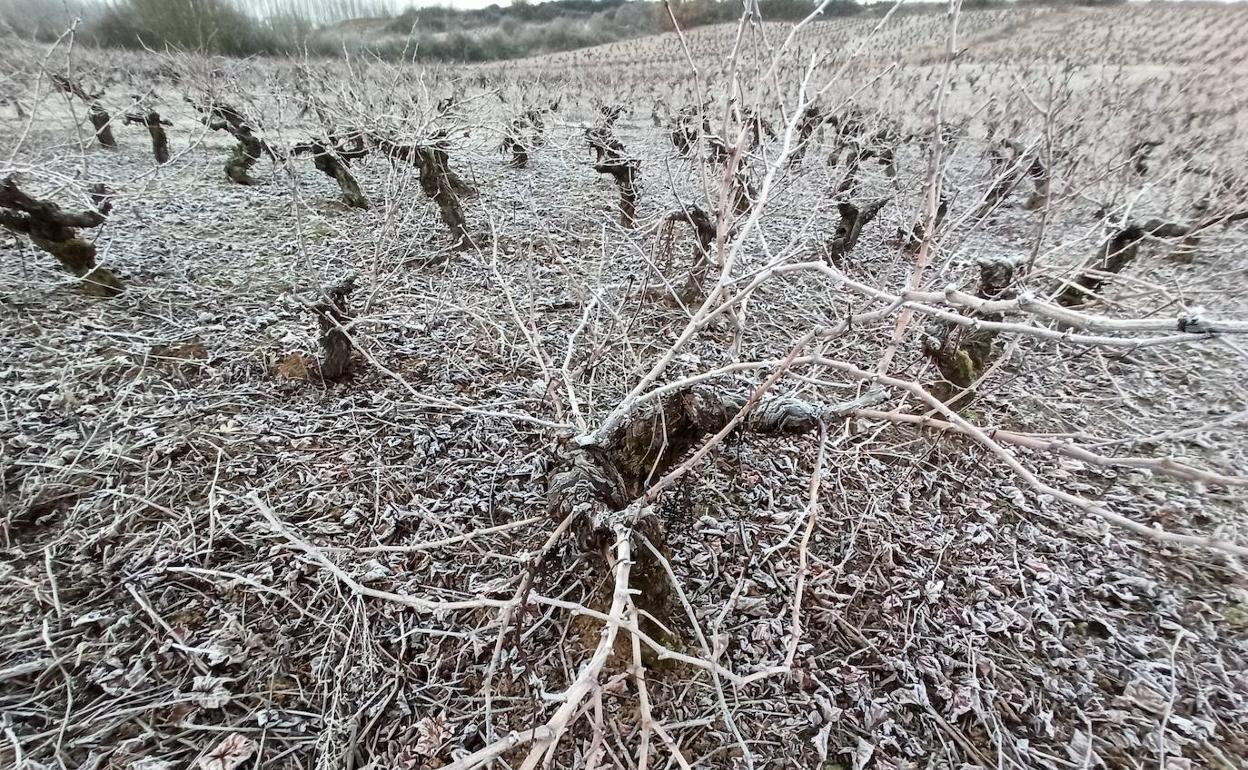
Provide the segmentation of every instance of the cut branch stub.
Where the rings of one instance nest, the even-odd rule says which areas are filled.
[[[546,128],[543,115],[544,110],[539,107],[526,110],[522,115],[523,123],[528,125],[532,130],[532,146],[537,147],[544,146],[546,140],[545,133]]]
[[[51,78],[54,85],[63,92],[69,95],[77,97],[85,103],[89,104],[97,100],[103,96],[102,92],[92,94],[85,91],[79,82],[72,80],[68,77],[57,73],[52,73]]]
[[[311,306],[312,311],[316,314],[320,331],[320,342],[322,349],[322,358],[319,368],[322,379],[331,382],[350,376],[353,364],[353,344],[345,330],[351,320],[348,298],[356,287],[354,277],[349,277],[335,285],[323,289],[321,300]]]
[[[19,188],[13,178],[9,176],[0,187],[0,224],[13,232],[27,235],[36,247],[54,256],[67,271],[81,278],[84,292],[97,296],[113,296],[125,290],[123,284],[110,270],[96,265],[96,247],[93,243],[78,236],[76,228],[93,228],[103,224],[112,207],[109,193],[103,185],[96,185],[90,190],[95,209],[76,214],[65,212],[52,202],[33,198]]]
[[[594,153],[594,164],[600,164],[607,160],[623,158],[624,152],[624,146],[614,136],[610,127],[601,125],[586,129],[585,134],[586,140],[590,148]]]
[[[896,178],[895,148],[901,141],[901,135],[893,122],[882,115],[876,122],[879,127],[872,130],[868,127],[868,117],[858,108],[850,108],[840,115],[827,120],[835,130],[832,149],[827,160],[829,166],[838,166],[843,152],[847,163],[845,174],[838,188],[838,194],[852,194],[857,184],[857,175],[863,162],[873,158],[884,167],[884,174],[891,179]]]

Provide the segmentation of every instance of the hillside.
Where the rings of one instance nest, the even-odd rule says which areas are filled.
[[[0,768],[116,770],[484,770],[587,769],[1248,768],[1248,130],[1248,6],[1151,3],[1118,7],[1037,7],[703,26],[507,62],[426,63],[357,56],[231,56],[9,40],[0,49],[0,584]],[[351,35],[387,34],[376,20],[345,25]]]

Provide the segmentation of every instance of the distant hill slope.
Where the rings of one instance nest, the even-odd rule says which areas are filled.
[[[538,4],[523,1],[464,11],[446,7],[412,8],[392,18],[373,14],[322,25],[312,23],[303,4],[274,5],[287,10],[259,15],[255,4],[238,0],[220,0],[176,6],[164,0],[0,0],[0,31],[52,42],[79,17],[76,39],[86,43],[142,49],[171,49],[230,55],[341,56],[345,51],[388,59],[467,63],[518,62],[517,66],[551,66],[596,60],[625,60],[643,67],[686,57],[672,29],[682,29],[695,55],[722,55],[721,35],[711,29],[738,21],[742,6],[734,0],[685,0],[668,5],[652,0],[554,0]],[[1126,4],[1086,0],[1077,4],[1063,0],[965,0],[959,28],[960,45],[977,57],[1018,56],[1020,47],[1043,59],[1060,50],[1078,60],[1235,63],[1209,51],[1224,51],[1218,40],[1248,39],[1248,26],[1225,23],[1224,6],[1189,3]],[[876,28],[886,13],[892,16],[885,30],[873,35],[862,56],[893,56],[902,50],[910,61],[942,55],[943,35],[931,36],[930,20],[943,18],[943,4],[923,3],[896,8],[884,2],[865,6],[853,0],[833,0],[802,33],[799,43],[811,51],[831,48],[836,56],[844,55]],[[752,30],[774,29],[808,17],[818,6],[817,0],[758,0],[759,22]],[[1122,34],[1118,21],[1128,17],[1144,22],[1132,28],[1131,46],[1116,45],[1114,36]]]
[[[1008,61],[1073,61],[1087,65],[1240,65],[1248,61],[1248,5],[1151,4],[1110,7],[1043,5],[964,11],[959,20],[959,63],[998,63]],[[612,42],[588,48],[532,56],[489,67],[552,72],[591,67],[643,78],[647,72],[668,72],[673,66],[685,68],[690,54],[706,76],[725,70],[735,39],[736,24],[718,24],[685,31],[683,37],[669,32],[634,40]],[[923,13],[894,18],[879,30],[880,17],[867,14],[813,21],[800,31],[794,45],[807,57],[826,51],[821,68],[853,59],[865,61],[893,60],[920,65],[943,59],[945,41],[939,29],[941,14]],[[763,23],[757,30],[778,46],[792,28],[792,23]]]
[[[332,47],[340,50],[344,42],[375,51],[383,57],[473,63],[503,61],[542,66],[599,59],[636,61],[635,51],[646,50],[645,62],[686,57],[673,30],[679,25],[696,55],[722,38],[713,28],[737,22],[742,11],[739,3],[720,0],[687,0],[667,6],[650,0],[554,0],[536,5],[525,3],[468,10],[432,7],[412,9],[392,19],[355,20],[336,27]],[[1208,56],[1210,42],[1248,34],[1248,28],[1222,24],[1224,6],[1192,3],[1125,4],[1120,2],[1049,0],[1006,2],[1002,0],[965,0],[959,27],[960,45],[976,56],[1001,59],[1007,47],[1020,47],[1043,59],[1074,44],[1077,57],[1108,63],[1162,59],[1169,63],[1188,62]],[[843,49],[871,37],[863,56],[888,56],[904,51],[908,61],[943,55],[943,34],[933,39],[930,21],[944,17],[944,6],[938,2],[908,5],[895,10],[887,3],[864,5],[852,0],[837,0],[824,7],[821,16],[804,30],[800,40],[813,50],[828,43]],[[786,27],[809,16],[819,4],[814,0],[759,0],[761,28]],[[1132,27],[1135,48],[1110,45],[1122,29],[1118,21],[1129,17],[1141,24]],[[893,16],[884,30],[875,32],[884,14]]]
[[[684,29],[737,20],[742,12],[739,3],[713,0],[686,0],[669,7],[650,0],[554,0],[538,4],[522,2],[505,6],[493,5],[480,9],[460,10],[443,7],[412,8],[383,24],[374,19],[344,22],[333,31],[365,36],[353,42],[373,48],[384,55],[403,50],[419,59],[467,62],[509,60],[530,56],[581,49],[619,41],[633,40],[673,30],[677,24]],[[812,0],[759,0],[761,16],[768,21],[794,21],[807,17],[818,5]],[[825,18],[865,13],[865,8],[852,0],[836,0],[824,9]]]

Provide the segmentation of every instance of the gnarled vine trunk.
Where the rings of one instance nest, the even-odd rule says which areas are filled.
[[[711,266],[709,255],[711,246],[716,236],[716,227],[712,218],[702,209],[693,204],[671,212],[664,218],[661,231],[664,253],[662,264],[662,271],[665,278],[671,274],[672,248],[675,223],[685,222],[693,226],[696,242],[688,274],[683,287],[677,289],[676,298],[687,305],[699,301],[704,295],[703,287]]]
[[[350,375],[353,367],[353,355],[354,347],[345,329],[352,319],[347,298],[356,288],[354,278],[347,278],[336,285],[323,289],[323,298],[310,307],[317,317],[322,353],[319,369],[322,379],[328,382],[338,381]]]
[[[194,108],[201,113],[201,120],[211,130],[224,130],[236,139],[237,143],[227,158],[224,168],[227,177],[235,183],[248,185],[257,184],[256,180],[250,176],[250,170],[258,160],[266,155],[275,160],[279,155],[268,143],[256,135],[241,112],[227,105],[215,103],[204,106],[188,99]]]
[[[366,152],[360,148],[353,150],[347,147],[333,147],[315,140],[308,143],[296,145],[291,150],[293,155],[311,154],[314,166],[325,175],[335,180],[341,191],[344,203],[353,208],[368,209],[370,204],[347,164],[349,158],[362,156]]]
[[[616,525],[622,522],[631,532],[643,534],[661,554],[667,551],[665,526],[652,507],[658,495],[646,493],[680,463],[704,438],[720,432],[737,420],[735,431],[773,435],[806,433],[815,430],[824,416],[819,407],[804,401],[781,399],[755,405],[745,396],[731,395],[708,385],[695,385],[662,395],[633,410],[598,442],[582,444],[565,452],[561,463],[548,478],[547,513],[556,522],[573,516],[572,529],[584,551],[602,555],[604,568]],[[673,620],[665,571],[647,547],[635,548],[632,586],[640,609],[664,623]]]
[[[968,327],[940,321],[924,339],[924,350],[935,364],[943,379],[931,388],[933,394],[955,406],[966,405],[973,397],[974,393],[960,394],[974,385],[983,375],[996,357],[994,345],[998,330],[973,326]],[[980,262],[980,281],[976,294],[980,299],[991,300],[1007,299],[1013,296],[1012,288],[1017,267],[1016,263],[1007,259],[990,259]],[[1001,314],[974,313],[974,317],[985,321],[998,322],[1002,320]]]
[[[1201,232],[1218,225],[1227,225],[1248,219],[1248,211],[1239,211],[1232,213],[1208,217],[1193,223],[1171,222],[1155,218],[1139,223],[1128,223],[1116,230],[1106,243],[1102,245],[1092,263],[1084,265],[1077,276],[1056,289],[1056,301],[1065,306],[1077,305],[1092,299],[1112,275],[1118,274],[1137,259],[1140,243],[1149,237],[1168,239],[1182,238],[1187,248],[1192,249]]]
[[[890,199],[882,198],[859,205],[852,202],[838,203],[839,220],[834,237],[828,247],[827,258],[832,264],[840,264],[856,245],[865,226],[871,222]]]
[[[0,186],[0,225],[14,232],[27,235],[36,247],[54,256],[67,271],[82,279],[82,287],[85,292],[97,296],[113,296],[125,290],[122,283],[109,269],[96,265],[96,244],[78,236],[77,228],[93,228],[103,224],[111,208],[108,192],[103,185],[93,186],[91,193],[95,209],[76,214],[66,212],[52,202],[34,198],[20,189],[10,176]]]
[[[116,142],[111,129],[111,116],[97,101],[105,95],[102,91],[97,93],[89,93],[76,81],[62,75],[54,73],[50,78],[60,90],[69,95],[81,99],[88,109],[88,117],[93,127],[95,137],[101,146],[112,148],[116,147]]]
[[[94,129],[96,138],[100,145],[111,148],[116,147],[116,141],[111,130],[111,116],[98,103],[92,103],[89,107],[88,115]]]
[[[435,136],[431,143],[418,145],[414,144],[401,145],[375,134],[370,137],[373,146],[390,158],[392,162],[403,161],[418,168],[420,185],[424,194],[438,206],[440,218],[450,231],[456,246],[462,248],[473,244],[462,203],[463,198],[473,195],[477,192],[450,168],[448,151],[442,142],[443,136]]]
[[[636,209],[639,198],[637,184],[640,168],[640,162],[626,157],[624,145],[612,135],[611,122],[587,131],[588,141],[596,156],[594,171],[612,176],[620,190],[620,224],[628,229],[636,226]]]
[[[169,143],[164,127],[171,126],[173,122],[163,119],[155,110],[144,113],[126,113],[123,118],[124,124],[141,124],[146,128],[150,135],[153,154],[157,164],[163,165],[169,161],[170,157]]]

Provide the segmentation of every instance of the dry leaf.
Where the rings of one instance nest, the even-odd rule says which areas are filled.
[[[431,718],[427,717],[416,723],[415,728],[417,735],[417,740],[413,748],[414,752],[419,755],[429,757],[435,756],[439,748],[450,736],[450,731],[446,715],[443,713]]]
[[[852,766],[854,770],[863,770],[870,761],[875,749],[874,745],[863,738],[859,737],[857,744],[852,756]]]
[[[232,733],[224,738],[217,746],[206,755],[200,758],[197,764],[198,770],[234,770],[253,756],[258,750],[257,744],[249,738],[239,733]]]
[[[279,378],[290,380],[309,380],[309,363],[307,358],[303,355],[296,352],[285,356],[280,362],[277,368],[277,374]]]
[[[826,761],[828,757],[828,745],[829,735],[832,727],[832,723],[826,723],[811,740],[817,752],[821,762]]]
[[[194,701],[197,705],[207,709],[216,709],[224,707],[232,700],[231,692],[223,685],[227,680],[221,677],[205,676],[198,676],[194,678],[192,691],[195,696]]]

